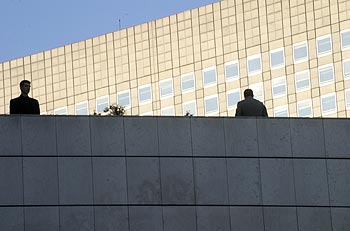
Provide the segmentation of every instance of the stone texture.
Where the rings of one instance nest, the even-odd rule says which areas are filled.
[[[23,213],[24,208],[22,207],[0,207],[0,229],[4,231],[24,231],[24,211]]]
[[[97,206],[99,207],[95,207],[95,231],[112,231],[119,230],[123,231],[125,230],[129,230],[128,221],[128,210],[126,206]]]
[[[253,207],[247,206],[241,207],[237,206],[239,207],[231,207],[230,209],[231,225],[231,230],[248,231],[255,231],[264,230],[264,228],[263,209],[260,207]]]
[[[350,143],[348,137],[350,137],[350,124],[348,120],[346,119],[325,119],[323,120],[324,128],[325,144],[326,150],[326,155],[331,158],[338,157],[350,158]]]
[[[18,157],[0,157],[0,205],[23,205],[23,189],[22,158]]]
[[[60,208],[60,230],[69,231],[94,231],[94,216],[93,207],[91,206],[75,206],[73,207],[69,206],[65,206]]]
[[[330,202],[330,206],[350,206],[350,196],[349,198],[350,192],[350,159],[340,159],[335,160],[327,159],[328,175],[329,184]]]
[[[332,231],[331,218],[330,208],[324,207],[298,207],[297,210],[299,231]]]
[[[332,225],[333,231],[348,231],[350,226],[350,208],[333,208],[335,207],[331,208]]]
[[[59,207],[26,207],[25,210],[25,230],[28,231],[41,231],[39,230],[48,231],[59,231]]]
[[[229,207],[225,206],[221,207],[213,206],[208,207],[206,206],[200,206],[198,207],[197,208],[197,230],[205,231],[224,230],[230,230],[230,224]]]
[[[264,217],[265,231],[298,231],[297,218],[296,208],[288,207],[264,207]]]
[[[21,117],[12,115],[10,116],[1,116],[0,119],[0,139],[1,143],[0,148],[0,156],[18,156],[22,155],[22,148],[21,143],[22,145],[21,134]]]
[[[163,210],[164,231],[192,231],[197,230],[196,227],[196,208],[193,206],[165,206],[164,205]]]
[[[157,206],[130,206],[129,209],[129,213],[130,231],[143,231],[147,230],[158,231],[163,231],[162,211],[161,207]]]

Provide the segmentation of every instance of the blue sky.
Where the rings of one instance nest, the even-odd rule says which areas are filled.
[[[93,37],[119,29],[119,18],[121,22],[121,28],[124,28],[150,21],[190,9],[219,1],[217,0],[0,0],[0,26],[1,30],[0,39],[0,62],[6,61],[32,54]]]

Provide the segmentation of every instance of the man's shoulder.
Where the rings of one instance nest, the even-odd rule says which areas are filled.
[[[14,103],[20,101],[20,97],[17,97],[12,99],[11,98],[10,103]]]

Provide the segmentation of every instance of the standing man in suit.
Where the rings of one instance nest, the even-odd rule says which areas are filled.
[[[29,94],[31,85],[30,81],[26,80],[21,80],[20,85],[21,95],[18,97],[10,100],[10,114],[40,114],[40,110],[38,101],[35,99],[29,97],[28,94]]]
[[[255,116],[268,117],[267,111],[266,108],[263,103],[258,100],[254,99],[253,91],[250,89],[246,89],[244,92],[244,97],[245,99],[239,102],[238,102],[235,116]]]

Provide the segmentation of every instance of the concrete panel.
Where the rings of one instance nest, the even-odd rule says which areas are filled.
[[[158,144],[158,136],[157,119],[150,117],[124,117],[125,135],[126,155],[130,155],[143,156],[151,155],[152,156],[159,155]]]
[[[0,207],[0,230],[5,231],[24,231],[24,215],[23,208],[15,207]]]
[[[220,207],[214,206],[210,207],[204,206],[201,206],[197,207],[197,225],[198,229],[196,230],[204,231],[208,231],[221,230],[226,231],[230,230],[230,222],[229,207]]]
[[[159,144],[159,151],[161,156],[192,156],[192,147],[190,119],[185,117],[158,117]]]
[[[260,159],[261,175],[262,189],[263,205],[295,205],[295,193],[294,186],[293,167],[293,163],[291,159]]]
[[[59,155],[91,155],[90,136],[90,132],[89,117],[75,116],[56,116],[57,142],[57,151]]]
[[[290,140],[290,128],[289,119],[279,119],[273,118],[275,119],[257,119],[258,140],[259,144],[259,156],[278,157],[290,157],[292,156]]]
[[[327,156],[332,158],[337,157],[341,157],[350,158],[350,152],[349,154],[350,147],[350,143],[348,138],[350,137],[350,124],[349,120],[345,119],[325,119],[323,120],[324,128],[326,154]]]
[[[147,230],[158,231],[163,231],[162,210],[162,208],[157,206],[139,206],[135,207],[130,205],[129,210],[129,215],[130,231],[143,231]]]
[[[110,206],[98,206],[94,208],[95,210],[95,231],[114,231],[119,230],[123,231],[125,230],[129,230],[128,221],[128,211],[127,207],[123,206],[114,207]]]
[[[57,158],[51,157],[23,157],[23,167],[24,189],[24,204],[29,205],[58,205],[58,183],[57,162]]]
[[[65,206],[60,208],[60,230],[69,231],[94,231],[94,216],[93,207],[89,206],[75,206],[73,207],[69,206]]]
[[[194,159],[195,179],[195,186],[196,200],[197,204],[205,204],[203,205],[212,204],[222,204],[226,205],[228,202],[228,192],[226,164],[226,160],[221,158],[212,158],[208,159],[204,158],[202,159]]]
[[[259,152],[258,150],[257,129],[257,123],[255,118],[225,118],[224,121],[225,133],[226,155],[229,156],[240,156],[244,157],[248,156],[252,157],[257,157]]]
[[[350,159],[343,159],[335,160],[327,159],[328,173],[328,179],[330,198],[330,206],[350,206],[350,196],[349,198],[350,192]]]
[[[350,226],[350,208],[331,208],[331,212],[332,222],[333,231],[348,231]]]
[[[60,204],[92,204],[93,200],[92,187],[92,167],[91,158],[85,157],[59,157],[59,196]]]
[[[265,231],[298,231],[297,219],[297,215],[296,208],[288,207],[264,207],[264,217]]]
[[[323,124],[321,119],[316,119],[290,119],[291,135],[292,152],[294,157],[325,157],[324,133],[323,132]]]
[[[163,215],[164,227],[164,231],[192,231],[197,230],[196,227],[196,208],[193,206],[166,206],[168,207],[163,207]]]
[[[162,198],[162,204],[195,204],[194,193],[194,186],[193,167],[193,163],[191,158],[160,158],[161,170],[161,176]]]
[[[160,174],[159,163],[159,158],[136,158],[131,157],[127,159],[127,171],[128,193],[128,203],[133,204],[160,204],[161,202]]]
[[[56,134],[55,117],[47,116],[43,117],[33,116],[22,116],[22,135],[23,155],[32,155],[36,156],[41,155],[56,155]]]
[[[126,162],[125,157],[93,157],[93,173],[94,199],[94,203],[99,204],[127,204],[126,167]]]
[[[232,159],[227,159],[228,184],[229,188],[229,197],[230,205],[259,205],[262,203],[261,188],[260,174],[259,159],[247,159],[236,158]]]
[[[294,159],[294,173],[295,181],[296,201],[297,205],[306,205],[325,206],[329,206],[329,201],[328,186],[326,168],[326,164],[325,160],[315,159]]]
[[[123,117],[105,117],[96,116],[90,117],[91,135],[91,146],[93,155],[118,155],[125,156],[124,128]]]
[[[299,231],[332,231],[331,218],[330,208],[318,207],[298,207],[297,210]]]
[[[225,156],[225,144],[224,129],[223,118],[191,118],[192,135],[193,149],[193,156]]]
[[[262,207],[231,207],[230,209],[231,223],[232,230],[247,231],[255,231],[264,230],[263,210]]]
[[[59,207],[26,207],[25,210],[25,230],[28,231],[59,231]]]
[[[23,205],[23,187],[22,166],[22,158],[18,157],[0,157],[0,205]]]
[[[21,130],[21,117],[12,115],[10,116],[1,116],[0,119],[0,139],[1,143],[0,148],[0,156],[9,155],[13,156],[17,156],[22,155],[22,151]]]

